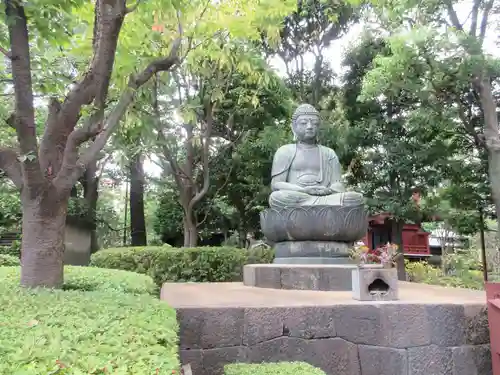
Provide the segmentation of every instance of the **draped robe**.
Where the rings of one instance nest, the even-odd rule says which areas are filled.
[[[359,204],[362,200],[362,196],[357,193],[346,193],[341,178],[341,168],[339,160],[334,150],[324,146],[318,145],[320,164],[320,171],[317,177],[314,185],[306,185],[309,186],[320,186],[330,188],[335,192],[325,196],[314,196],[306,193],[289,190],[276,190],[272,192],[269,198],[270,207],[275,208],[281,208],[295,206],[333,205],[340,206],[346,204]],[[278,149],[274,156],[271,174],[273,181],[280,181],[287,182],[304,187],[305,185],[297,181],[289,181],[289,174],[298,152],[297,144],[290,144],[282,146]]]

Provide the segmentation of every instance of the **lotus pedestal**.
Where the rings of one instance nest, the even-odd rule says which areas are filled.
[[[346,207],[342,206],[311,206],[309,207],[295,207],[280,209],[269,209],[261,212],[261,228],[267,239],[274,244],[275,252],[274,264],[349,264],[349,249],[353,243],[366,235],[367,227],[367,214],[363,206]]]

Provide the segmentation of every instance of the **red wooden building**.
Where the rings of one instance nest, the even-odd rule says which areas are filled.
[[[403,228],[402,237],[403,247],[405,256],[410,257],[430,257],[431,255],[429,243],[429,233],[423,230],[419,224],[405,224]],[[389,214],[381,214],[369,217],[369,225],[367,234],[362,240],[371,250],[392,241],[391,221],[387,220],[392,216]]]

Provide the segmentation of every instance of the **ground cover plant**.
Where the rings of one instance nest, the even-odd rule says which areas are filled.
[[[126,271],[104,269],[93,267],[65,266],[65,280],[63,290],[91,291],[110,292],[118,292],[137,295],[145,294],[156,295],[158,290],[152,279],[148,276]],[[18,282],[20,274],[20,267],[0,267],[0,283],[13,286]]]
[[[19,258],[13,256],[2,254],[0,254],[0,266],[19,266],[20,264]]]
[[[121,374],[125,375],[148,374],[171,374],[179,369],[177,333],[178,329],[175,311],[155,297],[156,285],[148,276],[122,271],[83,267],[66,267],[65,272],[66,281],[63,290],[25,289],[18,285],[20,267],[0,267],[0,364],[0,374],[20,375],[59,374],[65,375],[98,374]]]

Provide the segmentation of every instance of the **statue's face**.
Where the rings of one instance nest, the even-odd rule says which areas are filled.
[[[316,115],[300,115],[296,120],[293,127],[295,135],[299,141],[308,142],[316,141],[320,123],[320,118]]]

